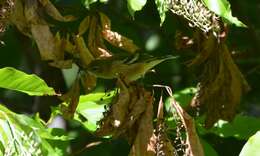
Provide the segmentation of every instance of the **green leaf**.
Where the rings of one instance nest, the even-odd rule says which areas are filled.
[[[36,155],[57,156],[61,156],[66,155],[66,150],[63,150],[65,145],[67,145],[65,149],[68,147],[69,143],[64,133],[54,133],[55,130],[49,129],[44,125],[36,120],[25,115],[15,113],[9,110],[1,104],[0,106],[0,137],[1,151],[6,154],[8,153],[12,153],[12,155],[26,156],[31,155]],[[51,142],[55,141],[55,144],[51,144]],[[58,145],[63,145],[62,147]]]
[[[232,16],[231,8],[230,3],[226,0],[203,0],[203,1],[208,8],[215,13],[229,22],[236,25],[238,27],[248,27],[245,24],[240,21],[235,17]]]
[[[175,92],[174,95],[173,94],[175,100],[183,107],[185,107],[190,104],[191,101],[193,97],[197,90],[193,87],[188,87],[190,88],[186,88],[182,90]],[[167,98],[167,99],[165,103],[165,107],[167,112],[170,112],[171,106],[170,107],[171,103],[170,104],[171,100],[171,97]]]
[[[85,128],[92,132],[96,131],[98,124],[97,126],[97,122],[103,117],[103,112],[105,112],[105,105],[108,105],[111,101],[114,95],[115,95],[115,91],[112,91],[108,93],[94,93],[83,96],[80,97],[80,100],[78,106],[76,110],[76,115],[75,113],[74,119],[78,121],[83,124]]]
[[[56,95],[56,94],[53,88],[47,86],[47,84],[41,79],[37,76],[33,74],[31,75],[29,75],[25,73],[10,67],[8,67],[0,69],[0,88],[4,88],[8,89],[22,92],[32,96],[33,95],[37,96],[50,95]]]
[[[128,10],[131,16],[134,17],[134,13],[137,11],[139,11],[143,8],[147,1],[148,0],[127,0],[128,4],[127,2],[128,6],[127,4],[128,8]]]
[[[242,149],[241,154],[240,152],[239,156],[259,156],[260,150],[260,132],[259,130],[256,134],[249,138],[247,142]]]
[[[205,156],[218,156],[218,154],[215,150],[208,142],[203,139],[200,138],[200,141],[203,147]]]
[[[161,20],[160,24],[161,26],[164,22],[166,17],[166,13],[168,10],[168,0],[155,0],[155,3],[157,7],[158,13],[159,11],[160,20]]]
[[[238,139],[247,139],[254,134],[260,129],[260,119],[253,117],[238,115],[237,115],[233,121],[229,123],[229,122],[223,120],[219,120],[211,130],[210,128],[210,132],[214,133],[219,136],[222,137],[234,137]]]

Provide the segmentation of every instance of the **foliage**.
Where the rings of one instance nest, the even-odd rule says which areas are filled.
[[[259,130],[256,134],[249,138],[248,142],[245,145],[242,150],[240,154],[240,156],[245,156],[250,155],[254,156],[258,155],[259,151],[258,146],[259,148]]]
[[[53,155],[57,156],[66,155],[66,149],[68,146],[68,142],[69,138],[66,135],[64,131],[60,131],[56,134],[52,134],[56,129],[48,129],[42,124],[40,119],[37,117],[34,119],[25,115],[16,114],[6,108],[2,105],[0,105],[0,120],[1,124],[0,129],[1,129],[0,133],[1,137],[0,142],[1,151],[0,149],[1,155],[20,155],[24,156],[33,155],[37,156],[38,155]],[[53,141],[60,142],[59,144],[53,144]]]
[[[47,86],[47,84],[41,79],[35,75],[28,75],[22,72],[10,67],[8,67],[0,69],[0,87],[12,90],[20,91],[21,92],[26,93],[29,95],[41,96],[44,95],[54,95],[56,94],[53,88]]]
[[[233,155],[257,155],[259,131],[260,119],[251,115],[260,115],[256,108],[260,98],[255,98],[260,88],[256,85],[258,80],[257,75],[259,65],[258,54],[239,52],[251,47],[250,52],[259,50],[257,33],[259,29],[251,27],[251,16],[240,18],[238,2],[234,3],[223,0],[129,0],[125,1],[91,0],[70,1],[64,0],[2,0],[0,4],[0,32],[4,34],[0,57],[2,67],[0,71],[0,92],[0,113],[0,155],[92,155],[117,155],[121,150],[131,156],[140,155],[202,155],[229,155],[224,143],[229,143],[229,139],[235,140]],[[63,124],[62,128],[49,128],[60,115],[63,119],[56,125]],[[155,36],[157,40],[155,48],[147,48],[146,44]],[[241,37],[243,33],[254,36],[249,38],[256,42],[249,43]],[[247,27],[247,29],[229,28],[229,24],[233,24],[238,27]],[[250,95],[245,95],[250,89],[249,83],[253,86]],[[23,73],[29,71],[38,75]],[[247,26],[239,20],[246,21]],[[249,4],[242,2],[253,7],[253,2]],[[149,72],[154,68],[156,72]],[[246,144],[242,146],[248,140]]]

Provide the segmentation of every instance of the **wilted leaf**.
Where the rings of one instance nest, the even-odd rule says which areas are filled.
[[[42,5],[44,8],[46,13],[50,16],[59,21],[66,22],[72,21],[76,19],[75,17],[70,15],[68,16],[62,16],[60,13],[52,3],[48,0],[39,0],[39,1]]]
[[[93,48],[94,52],[92,53],[95,53],[98,57],[96,58],[100,58],[105,59],[111,57],[112,57],[112,55],[110,51],[109,51],[104,43],[104,41],[102,35],[102,31],[100,26],[97,26],[96,31],[95,39]]]
[[[37,45],[39,49],[42,60],[56,60],[55,52],[57,52],[57,48],[55,44],[54,44],[55,42],[54,37],[50,30],[48,25],[32,25],[31,28],[32,35],[37,44]]]
[[[260,145],[260,131],[258,131],[255,135],[251,136],[247,142],[244,146],[240,154],[238,155],[241,156],[258,156],[260,151],[259,149]]]
[[[203,68],[199,84],[198,85],[198,91],[192,101],[191,106],[196,107],[200,107],[201,113],[206,112],[206,117],[205,126],[208,128],[212,127],[214,123],[220,119],[231,121],[234,117],[236,112],[236,108],[240,101],[241,96],[243,92],[247,91],[249,88],[247,83],[243,76],[240,72],[238,68],[234,63],[231,57],[226,45],[223,43],[218,44],[216,40],[212,34],[208,39],[204,39],[202,42],[202,49],[200,49],[201,53],[193,60],[193,64],[199,65]]]
[[[57,68],[66,69],[72,68],[73,61],[71,60],[60,60],[62,61],[57,61],[49,63],[49,65]]]
[[[56,94],[53,88],[47,86],[47,84],[41,79],[35,75],[29,75],[27,74],[10,67],[8,67],[0,69],[0,87],[3,88],[9,89],[22,92],[27,94],[30,95],[40,96],[47,95],[56,95]]]
[[[155,155],[154,151],[153,150],[148,148],[148,147],[150,143],[150,139],[152,139],[153,133],[153,100],[151,96],[147,96],[146,103],[145,101],[146,107],[146,109],[142,116],[140,117],[140,121],[138,125],[138,130],[129,154],[131,156],[151,156]]]
[[[43,25],[47,24],[44,19],[40,17],[39,12],[39,5],[38,1],[32,0],[24,0],[24,13],[26,20],[23,22],[27,21],[29,25],[30,24],[36,24]]]
[[[241,27],[248,27],[245,24],[240,21],[235,17],[232,16],[231,8],[230,3],[226,0],[203,0],[203,1],[208,8],[215,13],[225,19],[229,22],[236,25],[236,26]]]
[[[77,108],[79,102],[80,92],[80,85],[79,78],[77,78],[74,82],[74,83],[70,89],[66,94],[62,95],[61,99],[65,101],[66,103],[67,101],[67,107],[65,104],[61,105],[62,109],[62,112],[65,118],[69,119],[73,118],[75,112]]]
[[[78,35],[80,36],[84,34],[88,29],[90,24],[90,17],[88,16],[86,16],[81,22],[78,29]]]
[[[96,82],[97,80],[95,76],[87,72],[87,73],[82,74],[80,78],[81,80],[81,84],[82,84],[86,94],[87,93],[88,93],[93,90],[96,86]]]
[[[173,97],[172,98],[172,108],[175,109],[182,122],[183,126],[184,125],[186,133],[186,143],[188,147],[186,148],[185,155],[198,156],[204,156],[204,151],[202,146],[198,135],[196,131],[195,123],[193,118],[177,103]]]
[[[15,8],[12,13],[10,19],[13,24],[17,27],[20,32],[29,37],[31,37],[30,30],[30,28],[25,18],[23,5],[21,1],[22,0],[15,0],[14,2]]]
[[[93,56],[87,47],[86,47],[83,37],[77,36],[78,37],[74,37],[74,41],[76,45],[77,50],[79,51],[80,59],[82,62],[85,68],[86,67],[91,63],[94,58]]]
[[[135,53],[139,48],[133,43],[133,41],[123,36],[116,32],[114,32],[110,30],[104,30],[102,31],[104,39],[108,41],[112,45],[127,51],[131,53]]]
[[[100,12],[99,11],[100,18],[102,29],[103,30],[107,30],[105,29],[110,30],[111,30],[111,21],[110,20],[104,13]]]

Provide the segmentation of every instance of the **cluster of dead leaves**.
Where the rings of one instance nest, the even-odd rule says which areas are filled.
[[[192,107],[197,107],[201,108],[202,112],[206,113],[205,127],[209,128],[212,127],[215,122],[221,119],[229,121],[233,119],[236,113],[237,106],[240,102],[241,97],[243,92],[248,90],[249,86],[243,76],[234,62],[226,45],[222,42],[218,42],[216,38],[212,34],[206,38],[199,38],[202,40],[198,41],[201,43],[198,56],[193,60],[192,59],[191,65],[198,65],[202,67],[202,71],[200,75],[200,81],[198,84],[198,92],[194,97],[192,103],[191,102]]]
[[[12,12],[13,8],[14,8],[14,4],[13,0],[3,0],[1,1],[0,2],[0,33],[4,32],[6,28],[6,27],[8,24],[9,17]]]
[[[49,61],[49,64],[58,68],[71,68],[72,63],[76,62],[72,59],[79,59],[83,67],[85,67],[93,60],[102,58],[111,57],[112,53],[107,49],[104,43],[104,39],[111,44],[115,46],[131,53],[134,53],[138,48],[133,42],[133,41],[123,36],[118,33],[111,30],[111,26],[109,18],[104,14],[99,12],[91,15],[86,16],[81,22],[79,26],[79,30],[73,34],[68,34],[61,36],[59,32],[53,33],[50,28],[56,26],[45,21],[45,14],[60,22],[70,22],[77,19],[71,15],[63,16],[55,7],[49,0],[15,0],[14,3],[15,8],[11,15],[10,21],[25,35],[35,40],[41,55],[42,60]],[[65,59],[65,54],[69,54],[73,56],[73,58]],[[87,41],[84,39],[87,38]]]
[[[138,48],[133,42],[133,41],[111,30],[111,23],[109,18],[105,14],[98,12],[90,14],[81,21],[77,32],[73,33],[69,33],[61,35],[59,30],[54,33],[51,28],[56,26],[46,21],[46,15],[60,22],[72,22],[78,19],[71,15],[63,16],[49,0],[14,0],[14,5],[15,7],[10,16],[10,22],[17,27],[18,30],[25,35],[35,40],[40,53],[41,59],[45,61],[48,61],[49,65],[62,69],[71,68],[73,63],[77,64],[81,68],[85,69],[93,60],[100,59],[105,59],[114,55],[107,49],[105,42],[106,41],[112,45],[130,53],[137,52]],[[78,76],[68,93],[63,96],[62,99],[71,104],[66,112],[70,112],[68,116],[72,116],[77,106],[79,95],[80,97],[80,85],[88,94],[96,85],[96,77],[86,72],[81,72]]]
[[[126,84],[123,80],[119,79],[117,83],[120,89],[120,93],[113,99],[111,107],[104,117],[100,122],[100,128],[96,131],[96,135],[101,136],[106,136],[111,135],[115,138],[121,137],[125,137],[128,141],[131,146],[131,150],[130,155],[141,155],[146,156],[153,152],[148,149],[148,144],[153,133],[153,97],[150,92],[145,90],[142,86],[135,84]]]
[[[178,155],[176,150],[170,139],[167,134],[165,125],[164,121],[162,97],[159,103],[156,128],[153,125],[153,104],[154,100],[152,94],[141,86],[133,83],[127,84],[119,78],[117,84],[120,89],[120,93],[117,94],[113,100],[110,109],[105,113],[104,117],[100,122],[100,126],[96,133],[97,136],[112,136],[113,138],[117,138],[122,137],[126,138],[131,147],[129,155],[132,156],[139,156],[170,155],[168,156]],[[200,156],[204,155],[202,146],[201,145],[197,134],[196,133],[195,126],[192,118],[174,101],[173,105],[174,109],[178,109],[178,115],[181,116],[181,121],[185,127],[187,139],[184,143],[187,147],[185,153],[188,156],[194,156],[192,155]]]

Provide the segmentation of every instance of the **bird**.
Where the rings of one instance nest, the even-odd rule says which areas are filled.
[[[155,66],[167,60],[179,58],[176,56],[168,55],[160,57],[156,57],[149,55],[143,55],[138,54],[136,54],[131,57],[127,57],[122,59],[118,59],[117,57],[111,57],[111,58],[95,60],[90,63],[86,70],[92,74],[99,78],[108,79],[113,79],[117,78],[122,77],[127,81],[130,82],[135,81],[142,77]]]

